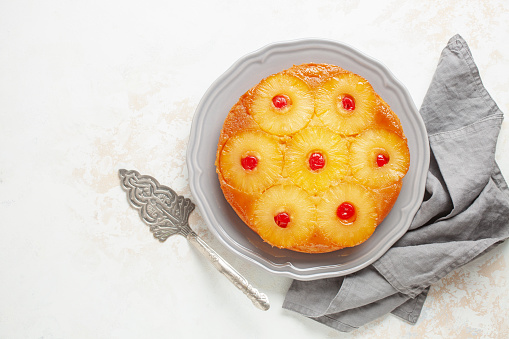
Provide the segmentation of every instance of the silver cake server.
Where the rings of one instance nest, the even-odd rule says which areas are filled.
[[[210,260],[216,269],[224,275],[253,302],[256,307],[263,310],[268,310],[270,306],[268,297],[250,285],[248,281],[201,239],[189,226],[188,219],[195,206],[191,200],[178,195],[170,188],[162,185],[153,177],[146,175],[141,175],[137,171],[120,169],[119,173],[122,188],[126,191],[128,200],[131,206],[139,210],[140,217],[149,227],[155,238],[163,242],[169,237],[176,234],[186,237],[188,241],[196,247],[200,253]]]

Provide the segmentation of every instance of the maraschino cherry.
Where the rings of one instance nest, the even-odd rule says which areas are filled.
[[[290,218],[289,214],[285,212],[281,212],[274,216],[274,220],[277,225],[282,228],[286,228],[291,219]]]
[[[351,111],[355,109],[355,102],[353,98],[349,95],[345,95],[342,99],[342,104],[344,109],[347,110]]]
[[[250,156],[247,156],[241,159],[241,163],[242,167],[246,170],[251,170],[255,169],[258,163],[258,159],[254,156]]]
[[[277,95],[273,97],[272,101],[274,106],[279,109],[282,109],[288,105],[289,98],[287,96],[283,95]]]
[[[309,165],[311,169],[311,170],[316,171],[323,168],[325,165],[325,160],[324,155],[318,152],[315,152],[311,154],[309,158]]]
[[[339,205],[336,212],[338,217],[343,220],[347,220],[353,217],[355,213],[355,208],[352,204],[347,202],[343,202],[343,203]]]
[[[382,154],[378,154],[376,160],[378,167],[382,167],[383,166],[389,162],[389,158]]]

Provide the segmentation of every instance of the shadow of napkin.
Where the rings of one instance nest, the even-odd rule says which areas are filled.
[[[304,315],[340,331],[351,331],[390,312],[395,315],[413,324],[417,321],[430,286],[453,270],[469,262],[509,237],[509,189],[495,161],[495,150],[503,114],[485,89],[467,44],[461,36],[457,35],[450,39],[442,53],[436,70],[420,111],[428,132],[431,151],[430,164],[423,201],[407,233],[377,261],[370,266],[349,276],[312,281],[293,281],[282,307]]]

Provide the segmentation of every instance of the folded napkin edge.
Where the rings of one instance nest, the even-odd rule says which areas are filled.
[[[450,263],[445,267],[437,272],[431,277],[426,280],[426,285],[419,285],[407,286],[397,279],[397,277],[392,272],[389,266],[393,266],[392,261],[386,257],[373,263],[373,267],[399,292],[404,294],[411,298],[415,298],[427,288],[440,280],[454,270],[470,262],[493,247],[495,245],[501,242],[501,240],[497,238],[488,238],[483,241],[475,243],[465,255],[459,256],[455,261]],[[462,250],[461,248],[456,251]]]

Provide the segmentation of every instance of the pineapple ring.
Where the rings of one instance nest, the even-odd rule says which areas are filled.
[[[406,140],[394,133],[384,129],[370,129],[365,131],[355,138],[350,147],[350,164],[352,171],[352,175],[362,184],[374,188],[378,188],[387,186],[400,180],[404,177],[409,168],[410,156]],[[377,156],[382,154],[388,161],[380,167],[377,163]]]
[[[284,171],[292,180],[296,184],[300,187],[313,194],[325,190],[330,186],[339,182],[348,172],[348,151],[346,140],[339,135],[326,128],[320,127],[308,127],[293,136],[293,138],[288,142],[285,157]],[[315,171],[310,168],[309,157],[314,152],[319,152],[325,159],[325,166],[319,170]]]
[[[321,86],[316,91],[316,114],[323,123],[336,132],[345,135],[353,135],[358,133],[372,123],[375,117],[376,99],[376,95],[371,85],[363,78],[358,75],[351,73],[344,73],[333,78]],[[342,100],[345,96],[353,98],[355,108],[352,110],[343,108]]]
[[[306,242],[313,234],[315,229],[316,211],[316,207],[309,195],[302,189],[294,185],[276,185],[267,189],[254,204],[253,213],[254,225],[256,225],[256,231],[267,243],[280,248],[288,248],[299,245]],[[290,216],[290,221],[284,228],[277,225],[275,218],[278,214],[286,212]]]
[[[283,165],[283,155],[278,138],[261,131],[255,131],[247,130],[236,134],[227,140],[224,146],[219,160],[221,173],[226,183],[244,192],[251,193],[261,192],[272,185],[281,174]],[[257,163],[253,169],[245,169],[242,164],[242,159],[248,156],[255,156]]]
[[[270,76],[262,81],[255,89],[253,100],[251,107],[251,114],[262,130],[275,135],[286,135],[295,133],[305,127],[311,119],[314,113],[314,100],[308,85],[300,79],[294,76],[283,74],[279,74]],[[274,104],[272,99],[277,96],[289,97],[288,104],[281,108],[277,108]]]
[[[343,183],[333,187],[324,193],[320,202],[317,207],[317,226],[321,233],[334,244],[342,248],[355,246],[367,240],[372,234],[377,226],[378,218],[374,197],[372,192],[366,188],[360,185],[352,183]],[[355,216],[347,220],[340,219],[337,214],[338,207],[346,201],[355,207]]]

